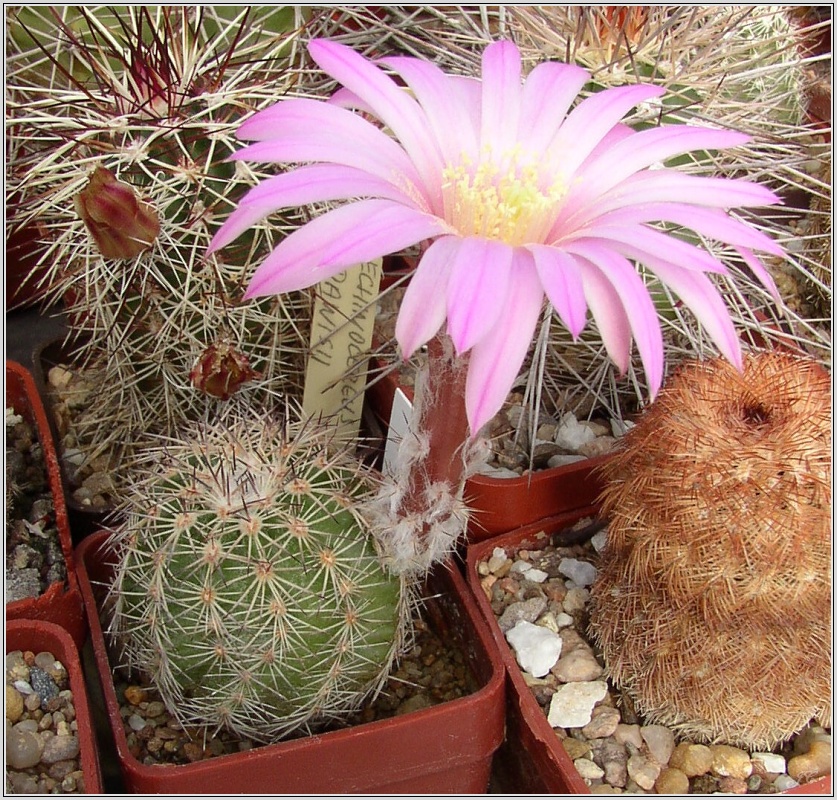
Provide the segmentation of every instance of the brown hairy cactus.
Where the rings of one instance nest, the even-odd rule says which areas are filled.
[[[602,649],[610,679],[627,693],[648,721],[670,725],[691,739],[770,749],[815,719],[830,720],[831,512],[830,376],[815,362],[785,353],[767,351],[746,355],[742,373],[723,359],[684,364],[630,434],[606,469],[602,513],[610,522],[599,575],[592,589],[590,632]]]

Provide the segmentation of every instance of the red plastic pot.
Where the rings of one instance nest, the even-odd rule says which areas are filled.
[[[567,465],[538,471],[516,478],[497,478],[477,474],[466,481],[465,497],[471,512],[468,530],[469,542],[478,542],[535,522],[593,504],[597,499],[602,486],[596,470],[611,457],[602,455]]]
[[[428,583],[428,610],[438,633],[457,638],[481,687],[471,695],[397,717],[261,747],[186,765],[144,765],[131,755],[122,724],[94,589],[108,585],[114,562],[106,532],[99,532],[85,539],[77,549],[80,585],[89,617],[94,652],[126,790],[133,793],[267,793],[271,794],[484,793],[488,787],[493,756],[504,737],[504,671],[486,626],[460,573],[454,568],[437,570]]]
[[[67,631],[55,624],[35,619],[17,619],[6,622],[6,652],[16,651],[49,652],[61,662],[67,671],[75,709],[80,750],[80,763],[84,778],[85,794],[101,794],[103,790],[94,726],[78,649]]]
[[[497,756],[498,779],[503,786],[513,786],[515,792],[541,794],[590,794],[590,788],[581,777],[524,679],[513,652],[506,640],[480,582],[478,565],[490,558],[495,548],[502,548],[510,557],[521,549],[540,550],[550,541],[551,535],[570,527],[583,518],[598,516],[598,504],[589,506],[533,523],[490,540],[468,545],[466,562],[466,579],[476,599],[477,604],[489,627],[507,675],[506,705],[507,729],[506,739]],[[785,794],[831,794],[831,775],[788,790]]]
[[[602,455],[562,466],[535,471],[516,478],[499,478],[486,475],[475,475],[466,480],[464,497],[471,512],[468,528],[468,542],[478,542],[543,519],[590,505],[596,502],[602,486],[597,476],[597,469],[609,459],[611,455]],[[380,359],[371,358],[370,384],[367,388],[367,397],[382,427],[388,428],[396,388],[400,388],[412,402],[413,396],[412,387],[399,385],[397,370],[375,380],[382,374],[383,364]]]
[[[17,362],[6,360],[6,408],[10,407],[35,427],[41,445],[54,507],[55,522],[66,566],[67,576],[66,582],[54,582],[40,597],[17,600],[6,605],[6,620],[34,619],[57,624],[69,632],[77,647],[81,647],[86,639],[87,626],[76,575],[74,555],[57,453],[45,410],[31,373]]]

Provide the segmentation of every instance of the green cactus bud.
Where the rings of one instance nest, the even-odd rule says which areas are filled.
[[[361,510],[378,483],[343,451],[332,452],[329,430],[309,424],[293,426],[252,418],[249,423],[196,427],[196,436],[170,443],[149,457],[149,474],[133,493],[126,522],[114,535],[120,559],[112,589],[115,613],[110,630],[132,666],[149,676],[170,709],[184,724],[223,727],[256,740],[269,741],[356,709],[383,681],[410,632],[411,591],[409,582],[384,570]]]

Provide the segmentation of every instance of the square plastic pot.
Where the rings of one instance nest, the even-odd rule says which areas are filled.
[[[269,745],[186,765],[143,765],[130,753],[121,720],[97,603],[100,588],[110,581],[115,560],[104,531],[86,538],[77,548],[80,585],[89,617],[94,652],[126,790],[133,793],[149,793],[392,794],[470,794],[487,792],[494,754],[504,738],[504,672],[487,627],[461,574],[454,568],[438,568],[428,582],[428,614],[439,635],[453,638],[463,650],[480,688],[468,696],[392,718]]]
[[[6,360],[6,408],[11,407],[35,428],[42,449],[48,482],[52,497],[56,526],[67,573],[67,581],[55,582],[48,586],[45,592],[35,598],[26,598],[6,604],[6,620],[35,619],[57,624],[69,632],[77,647],[82,647],[87,635],[87,626],[76,574],[73,547],[58,458],[53,437],[42,401],[31,372],[17,362]]]
[[[69,633],[63,627],[37,619],[16,619],[6,622],[6,652],[16,651],[49,652],[66,667],[76,715],[80,765],[84,776],[85,794],[101,794],[103,790],[95,732],[79,651]]]
[[[552,535],[570,527],[585,517],[597,517],[599,506],[592,505],[536,522],[498,536],[491,540],[468,545],[466,560],[466,580],[489,627],[507,675],[507,735],[497,757],[498,779],[503,787],[513,787],[514,792],[540,794],[591,794],[590,788],[578,772],[526,682],[514,654],[497,622],[489,601],[481,585],[478,564],[489,560],[495,548],[502,548],[509,558],[522,549],[539,550],[549,543]],[[782,794],[832,794],[830,775],[787,791]]]
[[[596,502],[602,486],[596,470],[612,456],[601,455],[566,465],[532,472],[516,478],[499,478],[486,475],[474,475],[466,480],[464,497],[471,512],[468,527],[468,542],[478,542],[546,518],[585,507]],[[396,388],[400,388],[412,402],[413,396],[412,387],[399,385],[397,370],[384,374],[384,363],[378,358],[371,358],[371,382],[367,389],[367,399],[380,425],[387,430],[391,414]]]

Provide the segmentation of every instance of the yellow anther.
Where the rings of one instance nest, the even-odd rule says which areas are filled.
[[[484,149],[482,160],[474,167],[464,155],[456,165],[449,165],[443,172],[443,193],[446,220],[464,236],[480,236],[499,240],[511,245],[519,245],[529,242],[543,242],[556,216],[559,203],[566,190],[561,181],[553,181],[551,185],[543,187],[537,165],[523,157],[517,144],[498,163],[491,159],[489,149]]]

